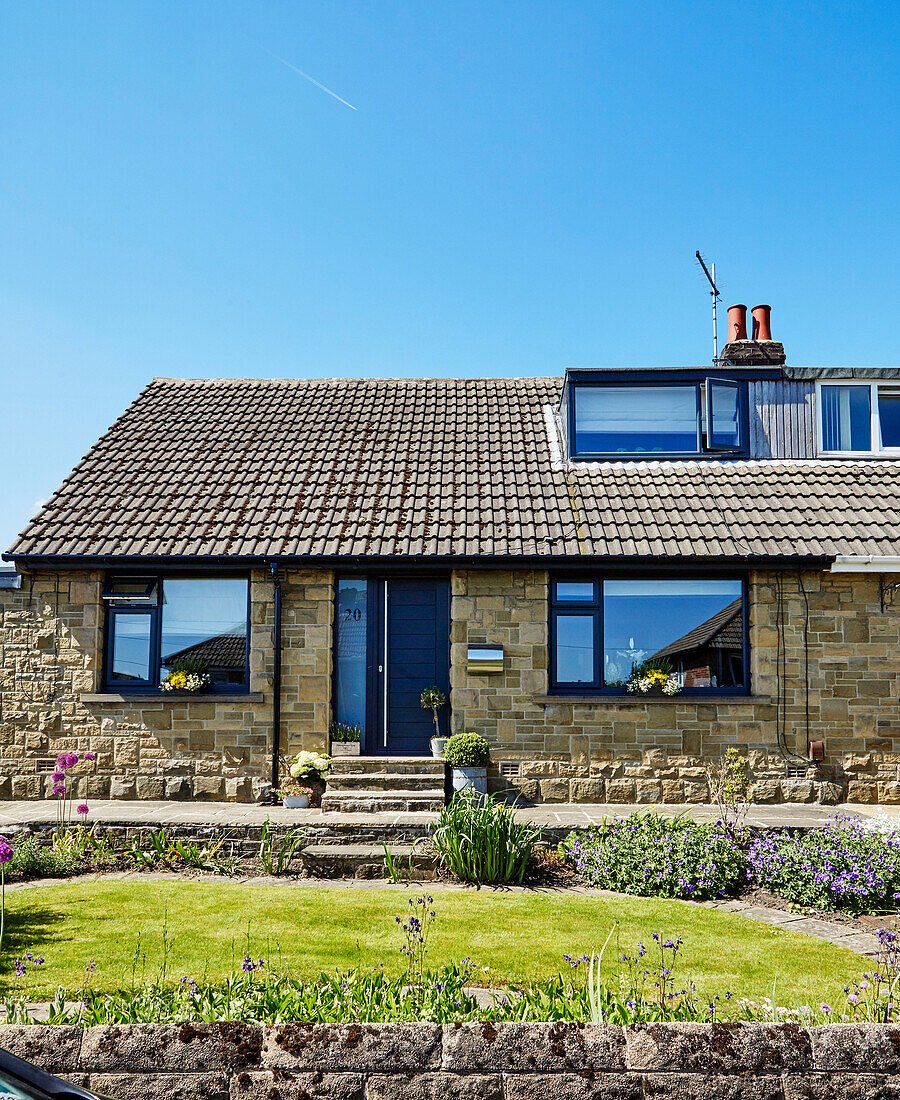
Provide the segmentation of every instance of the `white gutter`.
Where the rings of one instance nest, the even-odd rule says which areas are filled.
[[[889,555],[885,556],[867,555],[856,556],[848,555],[838,555],[830,568],[831,573],[900,573],[900,555]]]

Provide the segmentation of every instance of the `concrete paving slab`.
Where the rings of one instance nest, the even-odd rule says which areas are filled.
[[[437,820],[437,814],[424,812],[348,814],[239,803],[104,800],[91,802],[87,821],[121,825],[261,825],[268,819],[272,824],[359,825],[426,825]],[[665,804],[651,805],[613,804],[544,804],[518,808],[522,818],[545,826],[575,828],[599,823],[608,818],[652,811],[671,816],[684,815],[695,821],[717,820],[717,807],[701,804]],[[873,806],[852,804],[830,807],[813,804],[754,805],[747,820],[754,827],[811,827],[825,823],[839,812],[900,825],[900,806]],[[51,822],[56,820],[57,809],[55,800],[0,801],[0,828]]]

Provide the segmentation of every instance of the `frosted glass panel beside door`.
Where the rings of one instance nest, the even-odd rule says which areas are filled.
[[[368,581],[364,578],[345,578],[338,581],[335,631],[336,635],[335,654],[335,721],[365,730],[367,671],[367,623]]]

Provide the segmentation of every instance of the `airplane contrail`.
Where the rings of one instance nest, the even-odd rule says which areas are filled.
[[[323,91],[356,112],[359,109],[354,106],[308,74],[304,72],[288,61],[265,48],[261,47],[268,54],[304,78]]]

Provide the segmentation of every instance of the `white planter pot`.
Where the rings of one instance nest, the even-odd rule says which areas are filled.
[[[478,768],[462,768],[452,767],[452,784],[454,792],[459,792],[470,789],[480,795],[487,795],[487,771],[486,767]]]
[[[308,808],[309,804],[309,796],[305,795],[300,795],[298,796],[284,796],[282,802],[283,806],[286,808]]]
[[[444,760],[444,752],[448,739],[448,738],[431,737],[431,748],[433,759]]]

